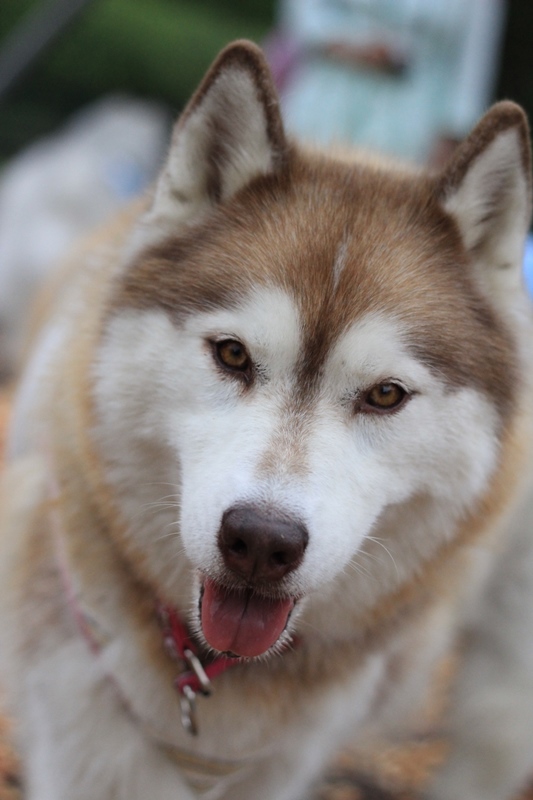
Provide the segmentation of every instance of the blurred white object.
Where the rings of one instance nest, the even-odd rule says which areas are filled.
[[[60,132],[34,144],[11,161],[0,176],[0,377],[8,374],[16,363],[23,341],[27,312],[36,291],[48,272],[74,240],[102,222],[145,187],[156,176],[166,149],[169,130],[169,120],[165,111],[156,104],[112,95],[77,114]]]

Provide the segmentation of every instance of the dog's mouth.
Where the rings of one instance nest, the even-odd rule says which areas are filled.
[[[221,652],[248,658],[257,657],[267,652],[277,643],[287,626],[290,615],[296,603],[296,599],[291,597],[277,599],[264,596],[250,589],[240,590],[230,589],[207,578],[204,580],[200,602],[200,615],[203,634],[208,644],[213,648]]]

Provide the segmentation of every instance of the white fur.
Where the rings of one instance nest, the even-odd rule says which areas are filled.
[[[98,662],[88,656],[85,642],[79,638],[60,647],[27,676],[28,717],[27,722],[30,758],[28,763],[27,794],[36,800],[70,800],[74,795],[81,800],[93,800],[95,796],[129,800],[151,797],[155,800],[193,800],[195,795],[182,780],[179,770],[147,738],[142,730],[121,708],[120,699],[111,683],[101,681]],[[76,693],[77,701],[73,704],[71,695],[62,690],[66,684]],[[49,709],[52,704],[58,712],[50,718]],[[112,761],[106,755],[111,751],[115,752]]]
[[[242,767],[236,776],[230,775],[201,796],[207,800],[247,800],[252,796],[258,800],[294,800],[300,798],[312,775],[316,774],[355,727],[364,721],[386,676],[386,659],[384,653],[368,658],[351,681],[330,691],[289,725],[284,735],[273,745],[257,749],[257,735],[245,711],[236,709],[234,695],[220,699],[219,692],[207,700],[200,699],[200,721],[209,734],[198,743],[184,735],[177,719],[165,728],[161,715],[154,725],[145,725],[126,711],[113,683],[103,680],[99,663],[88,656],[85,642],[78,640],[59,646],[28,673],[25,685],[26,726],[25,736],[30,754],[28,765],[28,796],[36,800],[93,800],[98,785],[98,797],[116,800],[192,800],[198,796],[180,775],[180,770],[157,745],[157,736],[173,745],[177,742],[184,752],[204,754],[208,760],[214,752],[242,759]],[[258,707],[256,712],[257,734],[265,724],[268,709]],[[153,684],[151,697],[136,702],[145,715],[158,688]],[[243,721],[230,731],[225,721],[230,716]],[[57,712],[50,720],[49,707],[54,707]],[[277,769],[271,770],[274,757]]]
[[[533,506],[531,494],[514,515],[504,553],[499,553],[493,573],[469,610],[466,623],[465,657],[453,704],[450,725],[453,745],[450,757],[438,779],[431,796],[432,800],[454,800],[458,797],[466,797],[470,800],[498,800],[512,796],[521,789],[524,778],[533,768],[530,729],[533,712],[533,687],[531,681],[533,666],[533,644],[531,638],[533,613],[529,599],[533,590],[533,553],[530,522]]]
[[[183,584],[181,552],[183,548],[192,566],[216,577],[222,570],[216,537],[225,511],[243,502],[265,502],[304,521],[311,537],[304,562],[290,579],[296,593],[308,596],[335,581],[358,556],[369,534],[386,537],[390,555],[390,587],[409,577],[423,546],[427,558],[446,540],[463,511],[481,493],[495,462],[495,416],[488,401],[471,388],[451,392],[408,352],[398,321],[367,314],[340,338],[326,362],[323,377],[303,428],[292,417],[290,402],[296,390],[295,373],[301,342],[297,307],[281,290],[256,290],[237,310],[194,314],[177,330],[163,312],[126,312],[113,319],[95,372],[99,427],[94,433],[106,463],[107,477],[121,500],[121,509],[135,541],[146,550],[155,575],[165,574],[168,593],[183,607]],[[239,384],[221,375],[205,339],[238,337],[264,375],[244,397]],[[406,406],[391,416],[356,414],[353,407],[357,393],[387,379],[397,379],[413,396]],[[427,511],[414,526],[408,512],[412,502],[419,510],[421,496],[426,497]],[[276,453],[276,467],[265,474],[260,465],[273,446]],[[368,591],[368,602],[376,599],[369,579],[360,581],[361,601]],[[420,535],[430,513],[440,524],[431,525],[432,535]],[[388,511],[407,522],[390,527]],[[154,531],[146,547],[147,526]],[[133,496],[129,489],[132,484],[139,488]],[[337,589],[341,605],[344,589]],[[108,430],[118,433],[110,440]]]

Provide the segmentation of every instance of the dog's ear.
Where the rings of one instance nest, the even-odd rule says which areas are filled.
[[[268,66],[260,49],[249,41],[236,41],[221,52],[176,124],[167,161],[156,186],[152,206],[145,221],[162,236],[176,231],[182,223],[197,219],[216,204],[226,200],[256,177],[282,168],[288,152],[276,92]]]
[[[507,284],[518,285],[520,281],[525,237],[529,226],[531,210],[531,174],[529,133],[526,117],[521,108],[512,102],[505,101],[496,104],[488,111],[465,141],[459,146],[450,163],[438,180],[439,199],[444,207],[456,220],[466,248],[485,275],[481,276],[497,290]]]

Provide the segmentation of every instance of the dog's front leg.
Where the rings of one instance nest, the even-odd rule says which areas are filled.
[[[507,544],[506,552],[499,556],[496,567],[477,602],[465,633],[464,660],[459,674],[450,721],[451,748],[450,755],[428,795],[429,800],[507,800],[522,788],[533,768],[533,546],[530,521],[533,517],[533,501],[522,510]]]
[[[26,677],[24,685],[24,703],[22,711],[22,748],[25,765],[25,800],[158,800],[195,800],[195,796],[184,781],[177,766],[149,737],[139,724],[134,721],[125,709],[115,688],[101,673],[95,660],[87,657],[86,643],[76,638],[59,646],[53,654],[36,662]]]

